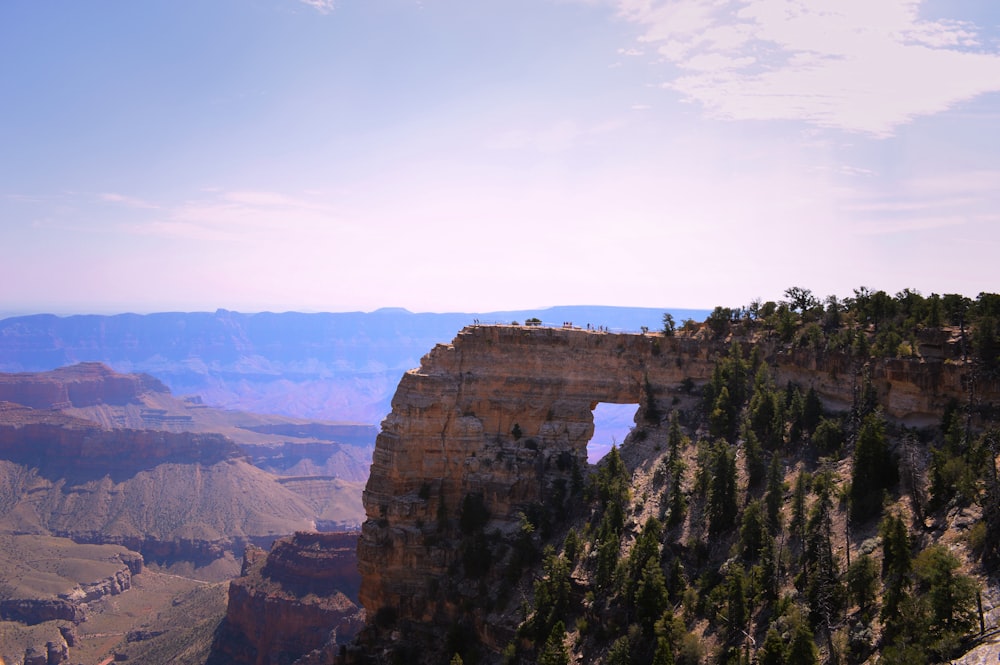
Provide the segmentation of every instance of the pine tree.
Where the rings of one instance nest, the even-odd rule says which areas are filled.
[[[857,605],[863,619],[869,617],[875,603],[878,586],[878,572],[876,564],[873,558],[867,554],[863,554],[852,562],[846,573],[847,587],[851,601]]]
[[[636,591],[636,616],[646,635],[651,635],[655,623],[668,608],[668,594],[663,572],[657,560],[649,558],[642,572]]]
[[[818,652],[812,633],[805,621],[799,621],[795,627],[793,633],[791,642],[788,651],[787,662],[790,665],[817,665],[819,661]]]
[[[810,387],[805,397],[802,413],[802,426],[806,433],[811,435],[815,430],[823,414],[822,405],[816,392],[814,387]]]
[[[748,485],[750,489],[755,489],[759,488],[765,478],[767,470],[764,459],[764,455],[762,447],[755,433],[749,427],[744,427],[744,435],[745,469],[748,480]]]
[[[905,523],[898,515],[889,515],[883,521],[881,525],[883,554],[882,575],[884,583],[883,603],[881,617],[885,621],[898,615],[900,607],[908,597],[907,592],[910,586],[911,557],[909,536]]]
[[[631,652],[629,640],[626,636],[622,636],[614,642],[609,650],[606,661],[607,665],[631,665]]]
[[[657,638],[655,651],[653,656],[652,665],[674,665],[673,651],[667,638],[662,636]]]
[[[764,539],[769,535],[762,506],[760,500],[751,500],[744,509],[740,532],[740,542],[742,555],[745,560],[751,562],[756,561]]]
[[[851,506],[850,511],[851,519],[856,522],[862,522],[877,514],[881,507],[883,491],[896,484],[898,480],[898,472],[889,453],[884,427],[884,423],[879,414],[873,413],[865,416],[860,429],[854,455],[850,495]]]
[[[758,654],[758,665],[786,665],[786,650],[784,641],[778,631],[772,625],[767,632],[762,646]]]
[[[569,661],[569,656],[565,644],[565,637],[566,635],[565,626],[562,621],[558,621],[553,627],[551,632],[539,656],[538,665],[568,665]]]
[[[810,475],[804,471],[800,471],[797,476],[793,492],[791,511],[792,513],[789,527],[792,537],[803,541],[805,537],[806,515],[806,501],[810,479]]]
[[[768,527],[772,534],[779,532],[782,527],[781,509],[784,502],[784,493],[786,489],[783,477],[784,473],[780,457],[775,453],[771,459],[768,470],[767,484],[764,498]]]
[[[730,566],[727,576],[727,616],[729,641],[734,644],[743,640],[745,627],[749,614],[747,603],[747,585],[744,567],[737,563]]]
[[[843,602],[843,592],[839,579],[838,564],[833,552],[832,541],[832,528],[830,491],[832,487],[832,480],[825,474],[818,474],[814,486],[816,496],[807,526],[805,560],[807,595],[810,608],[810,618],[814,625],[821,624],[829,628],[833,625],[835,616],[840,612]]]
[[[711,533],[718,533],[730,528],[734,525],[738,510],[735,459],[729,447],[724,442],[718,442],[713,451],[714,462],[713,467],[714,471],[710,482],[709,503],[708,507],[709,517],[709,529]]]

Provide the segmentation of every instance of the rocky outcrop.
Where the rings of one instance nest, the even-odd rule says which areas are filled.
[[[182,559],[200,564],[216,560],[230,552],[239,557],[248,542],[269,546],[275,538],[303,529],[314,528],[316,509],[268,473],[253,466],[233,441],[219,434],[102,428],[96,424],[55,411],[41,410],[0,402],[0,528],[20,533],[52,534],[83,543],[120,544],[162,564]]]
[[[65,468],[80,472],[92,471],[117,475],[132,475],[137,471],[168,462],[213,464],[220,461],[245,456],[234,442],[219,434],[183,432],[178,433],[144,429],[106,429],[91,421],[71,416],[58,411],[39,409],[7,401],[0,403],[0,459],[30,463],[44,469],[55,470]]]
[[[135,569],[141,572],[142,560],[141,556],[136,556],[134,561],[129,564],[123,562],[124,566],[113,575],[99,581],[83,585],[68,593],[60,594],[60,598],[78,604],[84,604],[93,602],[107,596],[118,595],[131,588],[131,578]]]
[[[367,517],[357,551],[362,578],[360,599],[374,625],[382,618],[402,631],[444,631],[462,620],[481,643],[498,647],[509,639],[481,597],[482,589],[502,587],[501,571],[489,561],[515,549],[519,524],[529,515],[563,511],[586,466],[586,447],[593,433],[593,408],[601,402],[637,404],[636,426],[657,425],[674,401],[685,399],[685,390],[709,380],[717,358],[734,340],[713,340],[704,329],[696,336],[613,334],[583,330],[502,326],[477,326],[463,329],[450,345],[438,345],[402,378],[376,443],[369,480],[363,498]],[[950,399],[968,399],[971,390],[996,403],[999,386],[976,380],[972,371],[944,341],[938,353],[927,358],[855,361],[846,355],[761,346],[780,386],[789,380],[814,389],[828,405],[851,405],[863,381],[872,384],[888,417],[913,423],[937,414]]]
[[[119,568],[103,579],[80,584],[71,590],[50,598],[13,598],[0,600],[0,619],[8,621],[16,621],[29,625],[36,625],[43,622],[59,620],[79,623],[85,619],[87,604],[108,596],[119,595],[132,587],[132,575],[141,573],[143,565],[143,558],[133,551],[118,554],[114,561],[121,563]]]
[[[83,620],[85,613],[78,603],[63,598],[49,599],[14,599],[0,600],[0,618],[7,621],[17,621],[29,625],[35,625],[46,621],[63,620],[78,623]]]
[[[102,363],[96,362],[87,362],[46,372],[28,373],[0,374],[0,401],[14,402],[38,409],[68,408],[75,407],[79,408],[100,404],[111,404],[120,405],[136,401],[140,395],[149,392],[170,392],[164,384],[151,376],[144,374],[118,374]]]
[[[23,665],[59,665],[68,661],[69,657],[67,644],[60,642],[51,641],[46,643],[44,651],[34,647],[29,647],[25,652],[23,660]]]
[[[249,548],[245,555],[242,576],[231,583],[226,618],[218,634],[210,663],[226,663],[264,665],[294,662],[313,651],[334,652],[353,638],[364,624],[363,613],[355,603],[360,582],[356,561],[357,533],[302,533],[277,541],[269,554],[257,548]]]

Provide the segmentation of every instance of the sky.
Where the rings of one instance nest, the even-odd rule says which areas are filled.
[[[970,295],[1000,291],[1000,7],[994,0],[482,0],[142,0],[6,0],[0,4],[0,314],[177,311],[369,311],[385,306],[437,312],[482,312],[563,305],[602,305],[709,308],[780,299],[788,286],[810,288],[816,295],[850,296],[856,287]]]

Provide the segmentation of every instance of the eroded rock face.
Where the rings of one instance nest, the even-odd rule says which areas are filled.
[[[170,392],[164,384],[151,376],[143,374],[118,374],[102,363],[87,362],[46,372],[28,373],[0,374],[0,401],[16,402],[37,409],[84,407],[100,404],[124,404],[134,401],[145,392]]]
[[[108,596],[119,595],[132,587],[132,575],[142,572],[143,560],[139,553],[129,552],[117,555],[116,560],[120,563],[120,567],[106,578],[82,584],[68,592],[60,593],[57,597],[41,598],[14,598],[0,600],[0,619],[34,625],[48,621],[60,620],[69,621],[76,624],[86,619],[87,604]],[[73,640],[64,635],[64,642]]]
[[[553,515],[566,508],[586,469],[586,447],[593,432],[593,409],[598,402],[638,404],[636,423],[656,425],[684,384],[701,385],[711,377],[716,357],[728,349],[729,341],[677,336],[614,334],[582,330],[478,325],[462,330],[450,345],[438,345],[402,378],[378,438],[364,500],[367,517],[357,551],[362,578],[360,598],[372,624],[391,623],[405,630],[444,633],[457,622],[468,622],[478,642],[499,646],[509,639],[491,618],[481,590],[503,588],[502,571],[476,560],[500,555],[510,567],[520,521],[539,507]],[[789,381],[815,389],[823,401],[832,406],[849,406],[867,376],[889,418],[916,423],[938,412],[950,398],[967,399],[971,382],[970,366],[954,362],[955,350],[942,340],[932,359],[857,361],[844,355],[761,347],[779,385]],[[980,394],[1000,395],[997,385],[978,385]]]
[[[259,548],[247,548],[241,577],[231,583],[226,617],[216,641],[210,663],[224,663],[265,665],[296,662],[311,652],[336,653],[340,645],[349,643],[364,624],[364,613],[355,603],[360,580],[356,563],[357,533],[300,533],[276,542],[269,555]]]

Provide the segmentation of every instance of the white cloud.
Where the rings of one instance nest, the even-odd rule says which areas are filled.
[[[662,85],[701,105],[713,116],[728,119],[777,119],[806,121],[815,125],[884,136],[917,117],[939,113],[982,94],[1000,90],[1000,52],[983,47],[975,25],[955,20],[928,20],[920,18],[920,0],[616,0],[620,16],[642,27],[641,42],[654,48],[663,59],[679,68],[680,74]]]
[[[860,188],[849,193],[837,208],[849,219],[856,233],[864,236],[899,234],[909,234],[955,227],[979,228],[984,231],[994,226],[1000,218],[996,211],[1000,205],[1000,171],[968,171],[964,170],[944,175],[900,180],[893,187],[867,190]]]
[[[141,199],[115,193],[104,193],[99,196],[100,200],[110,203],[115,203],[124,205],[129,207],[145,209],[154,209],[158,207],[154,204],[148,202]]]
[[[269,191],[239,190],[235,191],[213,190],[204,196],[173,204],[160,206],[146,205],[159,210],[157,216],[142,220],[131,220],[121,225],[120,229],[132,234],[196,240],[218,240],[248,242],[273,242],[280,238],[302,236],[325,239],[328,230],[337,226],[336,214],[328,205]]]
[[[311,7],[324,14],[329,13],[334,10],[335,6],[334,0],[301,0],[299,1]]]

